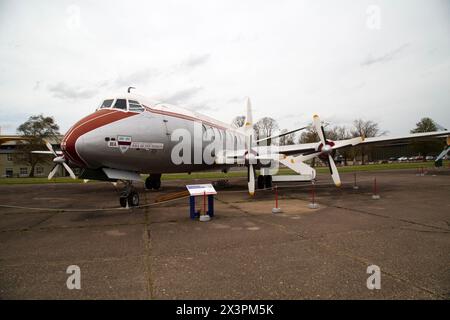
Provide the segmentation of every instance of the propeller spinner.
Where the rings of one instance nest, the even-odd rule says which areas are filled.
[[[56,164],[49,174],[48,178],[50,181],[62,165],[69,174],[72,179],[76,179],[76,177],[74,173],[70,167],[68,165],[65,160],[64,155],[60,156],[56,153],[52,146],[49,142],[45,141],[46,145],[49,150],[55,157],[52,161]]]

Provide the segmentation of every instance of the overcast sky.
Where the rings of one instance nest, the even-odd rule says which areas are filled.
[[[16,127],[31,115],[41,113],[54,116],[63,133],[81,117],[93,112],[103,98],[113,92],[125,92],[128,86],[135,86],[141,94],[187,107],[226,122],[245,112],[245,96],[252,98],[255,119],[271,115],[283,128],[293,129],[309,122],[316,112],[325,121],[338,125],[350,124],[356,117],[376,121],[391,134],[407,133],[421,117],[428,116],[450,129],[450,0],[414,1],[332,1],[230,1],[8,1],[0,0],[0,124],[3,133],[15,133]]]

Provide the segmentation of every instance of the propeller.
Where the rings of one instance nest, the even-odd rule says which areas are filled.
[[[318,115],[314,115],[313,120],[313,125],[319,137],[321,143],[319,146],[319,156],[326,157],[329,168],[333,181],[337,187],[341,187],[341,182],[338,171],[332,156],[333,148],[335,144],[331,141],[328,141],[326,138],[325,132],[319,117]]]
[[[248,172],[247,173],[248,186],[249,194],[253,196],[255,192],[255,173],[253,165],[256,161],[256,156],[253,152],[252,147],[253,135],[253,131],[252,129],[249,133],[248,140],[247,149],[245,157],[246,159]]]
[[[248,135],[247,144],[247,148],[245,156],[248,171],[247,172],[248,188],[249,194],[253,196],[255,192],[255,173],[253,165],[256,160],[256,156],[252,150],[253,138],[254,130],[253,132],[252,120],[251,103],[249,98],[247,98],[247,114],[244,127],[245,131]]]
[[[72,179],[76,179],[76,177],[74,173],[70,167],[68,165],[65,160],[64,155],[58,155],[58,154],[53,148],[51,144],[47,141],[45,141],[45,144],[50,152],[50,153],[54,155],[56,157],[52,160],[55,164],[54,168],[53,168],[49,174],[48,178],[50,181],[62,165],[69,174]],[[32,151],[36,154],[38,152]]]

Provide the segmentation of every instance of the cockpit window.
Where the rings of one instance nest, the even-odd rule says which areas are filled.
[[[117,99],[114,105],[114,108],[119,109],[126,110],[127,108],[127,104],[125,99]]]
[[[140,104],[138,101],[132,100],[128,100],[129,106],[129,111],[140,112],[142,112],[144,109]]]
[[[109,100],[104,100],[100,108],[107,108],[111,107],[112,103],[113,103],[113,99],[107,99]]]

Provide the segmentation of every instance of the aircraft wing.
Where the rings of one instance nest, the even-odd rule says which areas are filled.
[[[401,136],[393,136],[389,137],[382,136],[369,138],[365,138],[361,144],[364,145],[368,144],[371,145],[390,145],[395,144],[399,142],[412,141],[414,140],[423,141],[431,140],[433,138],[445,138],[450,135],[450,131],[436,131],[434,132],[415,133]]]
[[[333,141],[335,143],[340,144],[340,142],[346,142],[341,146],[337,146],[337,148],[342,148],[359,145],[392,145],[400,142],[417,140],[422,141],[430,140],[433,138],[445,138],[450,136],[450,131],[437,131],[435,132],[430,132],[409,134],[401,136],[393,136],[389,137],[383,136],[370,138],[366,138],[361,141],[352,141],[353,139]],[[319,144],[319,141],[314,143],[299,144],[279,146],[268,146],[266,147],[262,146],[258,147],[258,154],[264,154],[276,153],[288,155],[308,154],[314,152]],[[450,138],[448,138],[448,142],[450,142]]]

